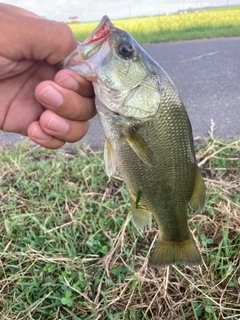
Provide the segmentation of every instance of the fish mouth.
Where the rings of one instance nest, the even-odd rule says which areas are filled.
[[[107,42],[107,39],[114,28],[114,26],[110,21],[110,20],[107,16],[103,16],[103,17],[99,24],[86,40],[81,44],[79,46],[79,50],[81,59],[85,61],[92,57],[94,55],[100,50],[103,45],[103,44]]]
[[[73,67],[83,62],[86,62],[86,60],[98,52],[102,44],[103,44],[114,28],[114,26],[111,22],[108,16],[103,16],[103,17],[98,25],[92,33],[86,39],[83,43],[79,43],[78,47],[63,60],[59,63],[56,65],[58,69],[62,69],[68,67]]]
[[[91,44],[97,42],[101,42],[109,35],[111,31],[114,26],[107,15],[104,15],[99,24],[86,40],[82,43],[85,44]]]

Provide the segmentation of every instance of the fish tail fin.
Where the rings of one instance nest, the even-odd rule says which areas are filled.
[[[197,248],[191,233],[189,232],[189,239],[181,242],[170,242],[158,240],[156,247],[152,255],[149,260],[149,265],[152,267],[162,267],[173,264],[179,263],[187,265],[201,265],[202,261],[200,254]]]

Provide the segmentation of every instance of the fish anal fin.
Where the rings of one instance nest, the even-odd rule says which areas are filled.
[[[130,199],[131,209],[133,220],[134,223],[137,229],[142,231],[146,228],[149,227],[150,229],[152,222],[152,214],[145,208],[141,206],[140,200],[138,196],[137,194],[137,197],[132,194],[130,194]]]
[[[202,260],[199,252],[195,244],[195,243],[193,238],[189,230],[189,239],[181,242],[170,242],[158,240],[156,247],[152,255],[149,260],[149,266],[157,268],[179,263],[186,265],[198,265],[202,264]]]
[[[205,200],[206,195],[204,182],[201,173],[200,169],[197,165],[196,171],[196,175],[195,180],[194,190],[191,198],[189,202],[190,207],[194,210],[196,211],[200,211],[204,208]]]
[[[149,165],[152,165],[153,163],[153,154],[151,150],[145,141],[137,131],[133,129],[129,134],[124,135],[124,137],[138,157],[145,163]]]
[[[109,177],[113,174],[116,168],[116,158],[115,153],[111,144],[107,138],[105,141],[104,154],[104,158],[105,162],[106,172]]]

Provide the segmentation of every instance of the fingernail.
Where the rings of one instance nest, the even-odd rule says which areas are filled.
[[[53,113],[47,125],[47,128],[52,131],[59,133],[64,133],[68,130],[69,126],[68,121],[63,118]]]
[[[77,91],[79,87],[79,85],[77,81],[72,77],[68,75],[67,75],[61,79],[57,82],[59,85],[63,85],[65,88],[73,91]]]
[[[63,102],[63,98],[62,96],[53,86],[49,85],[45,87],[40,91],[40,92],[38,96],[40,100],[52,107],[57,107]]]
[[[51,139],[51,137],[42,131],[42,130],[39,125],[36,125],[31,135],[31,138],[34,138],[40,140],[46,141]]]

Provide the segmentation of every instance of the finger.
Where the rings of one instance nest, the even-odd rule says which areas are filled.
[[[82,76],[69,69],[63,69],[63,70],[58,71],[54,78],[54,81],[59,85],[65,88],[73,91],[85,97],[91,98],[94,97],[94,92],[93,88],[92,83]]]
[[[46,108],[61,116],[70,120],[88,120],[92,118],[96,113],[95,104],[93,98],[86,98],[80,95],[75,92],[65,88],[51,81],[43,81],[36,87],[35,92],[35,96],[38,101]]]
[[[31,140],[36,143],[46,148],[53,149],[57,149],[63,146],[65,142],[54,137],[45,133],[41,127],[39,121],[34,121],[36,122],[32,122],[28,128],[28,135]]]
[[[41,17],[34,13],[19,7],[12,5],[1,3],[1,12],[3,12],[9,14],[11,16],[15,16],[24,15],[26,17],[32,17],[41,18]]]
[[[6,47],[8,56],[15,60],[28,59],[42,60],[46,59],[48,63],[55,65],[61,61],[75,49],[78,43],[73,34],[70,28],[67,24],[50,20],[43,19],[35,15],[31,15],[28,11],[23,16],[20,9],[16,14],[6,14],[0,10],[0,17],[3,22],[2,31],[0,35],[1,39],[2,47]],[[6,10],[15,10],[15,7]],[[8,38],[3,36],[8,33]]]
[[[63,141],[70,142],[76,142],[83,138],[86,134],[88,130],[90,125],[89,121],[72,121],[62,117],[49,110],[46,110],[41,116],[39,121],[41,126],[41,127],[45,133]]]
[[[82,139],[86,134],[88,130],[90,125],[88,121],[73,121],[63,118],[49,110],[46,110],[40,117],[39,121],[35,122],[29,126],[28,130],[28,134],[31,139],[39,144],[39,140],[43,141],[47,141],[48,147],[52,142],[49,143],[49,137],[59,140],[63,142],[76,142]],[[52,147],[55,148],[55,140]]]

